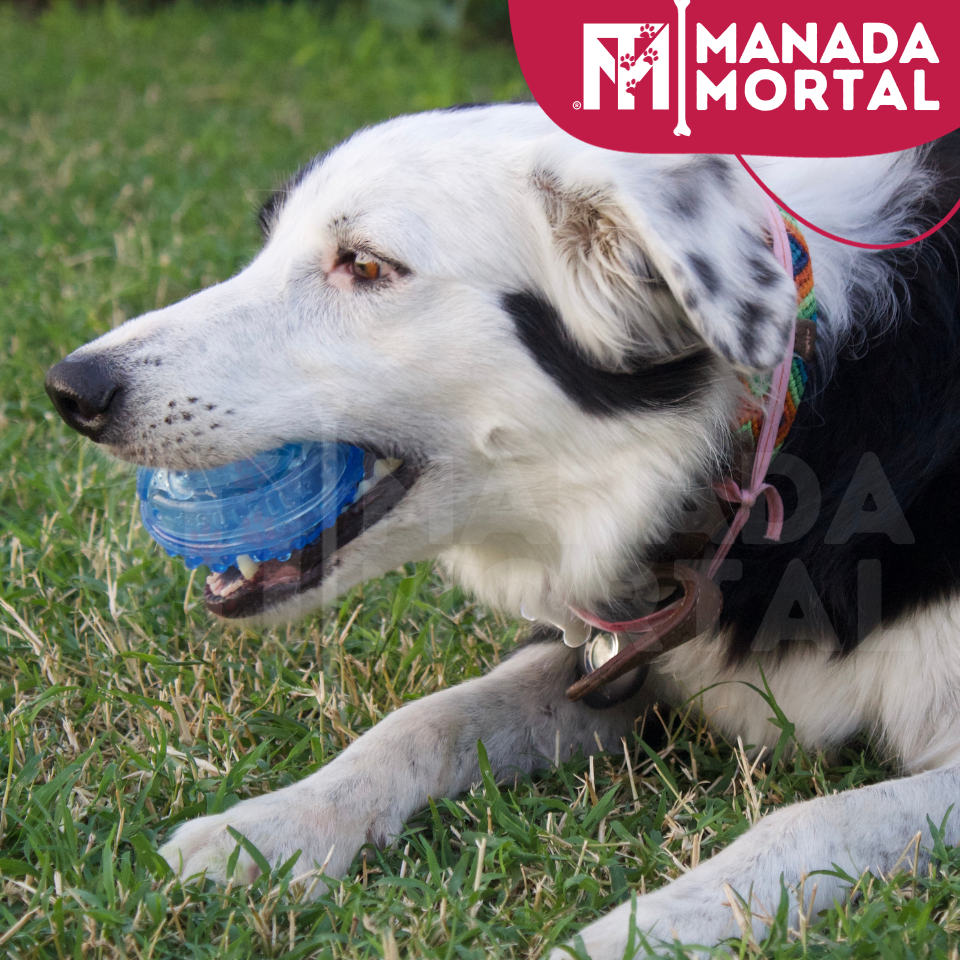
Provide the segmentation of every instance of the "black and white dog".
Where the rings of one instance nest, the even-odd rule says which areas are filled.
[[[67,422],[125,461],[179,469],[215,466],[299,439],[336,439],[363,447],[381,458],[358,506],[342,518],[331,542],[208,579],[205,602],[220,616],[275,619],[297,616],[406,561],[434,558],[486,603],[575,635],[582,627],[570,608],[601,609],[692,515],[709,508],[711,484],[726,469],[745,373],[768,370],[781,359],[796,313],[795,287],[769,249],[762,193],[732,158],[618,154],[590,147],[559,131],[535,105],[496,105],[403,117],[358,133],[302,170],[262,210],[265,247],[238,277],[137,319],[84,346],[50,371],[47,388]],[[637,902],[636,926],[656,940],[708,944],[737,932],[726,887],[766,909],[811,871],[838,865],[852,875],[893,868],[913,838],[960,800],[960,326],[956,231],[949,226],[921,244],[891,253],[857,249],[808,233],[821,321],[810,386],[773,477],[788,508],[782,543],[765,541],[760,507],[722,569],[724,608],[718,628],[657,659],[640,691],[606,710],[568,701],[563,692],[578,674],[578,654],[560,641],[526,645],[488,675],[403,707],[306,780],[179,827],[162,852],[182,873],[224,877],[235,827],[275,863],[302,849],[301,864],[343,875],[364,842],[387,843],[430,796],[453,796],[478,780],[476,741],[482,738],[495,771],[532,770],[563,749],[615,748],[647,703],[692,697],[720,730],[758,746],[777,742],[769,707],[754,689],[763,674],[806,748],[828,748],[862,731],[902,765],[907,777],[781,809],[716,856]],[[960,191],[960,138],[951,136],[927,148],[861,159],[756,161],[761,176],[780,196],[822,228],[863,242],[886,243],[913,236],[940,219]],[[629,903],[581,932],[592,958],[620,957],[628,940]],[[820,876],[814,908],[833,903],[841,881]],[[951,817],[947,841],[960,837],[960,817]]]

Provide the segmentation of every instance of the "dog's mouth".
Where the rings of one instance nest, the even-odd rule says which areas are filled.
[[[422,471],[422,465],[412,458],[402,459],[383,458],[368,452],[364,459],[364,479],[358,489],[359,497],[339,515],[334,526],[327,529],[314,541],[294,551],[284,560],[271,559],[258,564],[247,558],[238,558],[238,564],[220,573],[211,573],[205,583],[204,602],[207,609],[215,615],[230,619],[256,616],[320,584],[331,568],[337,551],[361,535],[385,517],[410,490]]]

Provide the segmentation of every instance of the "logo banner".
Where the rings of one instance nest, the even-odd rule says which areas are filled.
[[[901,150],[929,141],[960,126],[960,59],[954,48],[960,36],[960,3],[924,3],[909,5],[882,0],[868,4],[815,1],[787,8],[755,0],[720,5],[709,0],[607,0],[586,4],[565,0],[510,0],[511,24],[520,64],[533,96],[553,120],[567,132],[598,147],[635,152],[731,153],[802,156],[852,156]]]

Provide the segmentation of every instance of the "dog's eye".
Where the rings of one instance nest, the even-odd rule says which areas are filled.
[[[378,257],[364,250],[353,250],[341,248],[333,265],[326,274],[330,283],[344,290],[354,289],[367,285],[374,289],[379,288],[381,284],[406,274],[407,270],[394,262]]]
[[[356,278],[362,280],[370,281],[379,279],[383,272],[383,266],[381,262],[367,254],[363,253],[357,253],[354,258],[353,263],[353,273]]]

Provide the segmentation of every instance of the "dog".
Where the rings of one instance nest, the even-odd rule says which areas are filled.
[[[758,688],[766,681],[804,748],[821,751],[864,733],[903,768],[902,778],[785,807],[767,816],[718,855],[581,930],[582,946],[594,960],[624,955],[632,917],[649,944],[716,943],[738,932],[727,894],[731,889],[761,913],[787,891],[795,918],[804,875],[836,865],[852,876],[892,869],[918,832],[929,848],[931,822],[957,842],[960,820],[947,814],[960,797],[960,336],[957,232],[950,225],[917,245],[894,250],[859,249],[807,231],[820,317],[806,395],[769,477],[787,506],[781,541],[764,539],[759,506],[718,575],[725,605],[716,627],[654,660],[643,682],[602,708],[564,696],[583,669],[574,643],[584,638],[578,610],[606,610],[693,517],[718,509],[712,486],[730,465],[745,379],[771,371],[785,354],[797,315],[796,288],[772,252],[762,192],[732,157],[627,155],[594,148],[560,132],[535,104],[471,106],[396,118],[360,132],[306,166],[263,205],[264,248],[236,277],[111,330],[50,369],[46,388],[66,422],[123,461],[179,469],[215,467],[294,440],[332,439],[360,446],[387,465],[330,536],[282,561],[210,576],[206,605],[221,617],[281,621],[320,607],[352,586],[407,562],[433,559],[484,603],[538,622],[540,642],[526,643],[487,675],[403,706],[306,780],[179,827],[160,852],[180,873],[224,880],[237,829],[275,864],[303,850],[301,862],[343,876],[364,843],[387,844],[430,797],[455,796],[479,780],[476,741],[482,740],[497,774],[543,767],[556,752],[615,747],[650,703],[695,701],[719,730],[761,748],[780,737]],[[757,159],[761,179],[820,228],[863,243],[888,244],[915,236],[941,218],[960,191],[960,138],[954,135],[901,154],[845,159]],[[843,881],[825,874],[804,909],[821,909],[843,894]],[[258,869],[243,851],[238,875],[253,879]]]

